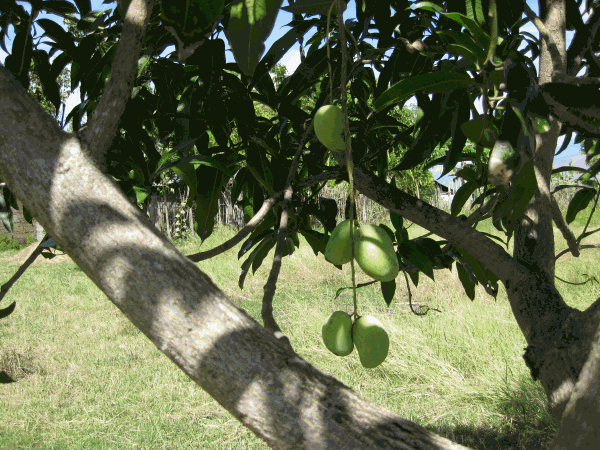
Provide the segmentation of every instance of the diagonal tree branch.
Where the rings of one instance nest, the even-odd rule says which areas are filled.
[[[444,450],[465,448],[427,430],[363,399],[345,385],[315,368],[284,345],[244,311],[231,302],[209,277],[172,245],[125,196],[112,178],[98,170],[83,150],[77,138],[62,132],[53,120],[4,68],[0,66],[0,177],[84,272],[132,322],[138,328],[183,371],[242,423],[273,448],[326,449],[332,450],[401,448],[417,450]]]

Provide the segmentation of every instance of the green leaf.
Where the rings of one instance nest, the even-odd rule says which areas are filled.
[[[457,267],[458,275],[465,292],[469,299],[474,300],[475,296],[475,284],[471,280],[468,274],[463,265],[457,262]]]
[[[79,13],[82,17],[87,15],[87,14],[91,12],[91,0],[74,0],[74,1],[77,6]]]
[[[222,13],[225,2],[225,0],[171,0],[160,2],[162,16],[162,20],[172,25],[177,32],[177,34],[189,37],[204,36],[207,32],[212,30],[214,23]]]
[[[390,210],[389,209],[390,219],[393,226],[396,231],[402,230],[403,224],[403,217],[394,212]]]
[[[486,284],[495,283],[499,279],[491,271],[476,259],[470,254],[464,250],[457,247],[457,249],[460,253],[470,268],[477,281],[485,285]]]
[[[71,34],[66,31],[59,25],[55,22],[49,19],[38,19],[35,23],[43,28],[47,37],[49,37],[64,51],[75,61],[79,60],[77,48],[75,46]]]
[[[304,236],[316,256],[317,256],[319,252],[324,254],[324,253],[328,239],[328,235],[314,230],[309,230],[299,229],[300,233]]]
[[[433,266],[433,260],[423,251],[418,242],[412,241],[402,241],[398,247],[398,251],[402,258],[412,264],[434,281]]]
[[[567,211],[566,216],[566,220],[568,224],[574,221],[578,213],[586,209],[590,202],[596,194],[596,190],[592,188],[585,188],[578,191],[570,202]]]
[[[72,17],[73,15],[78,13],[77,8],[71,3],[67,1],[61,0],[47,0],[42,3],[43,9],[49,13],[57,15],[64,18]]]
[[[276,237],[272,236],[265,239],[257,246],[256,253],[253,259],[252,264],[252,273],[255,274],[256,270],[261,266],[264,259],[268,254],[271,249],[275,246],[277,241]]]
[[[222,172],[213,167],[201,166],[196,169],[196,178],[203,181],[198,184],[198,188],[197,195],[195,200],[196,210],[194,217],[194,231],[203,241],[212,234],[214,227],[214,218],[218,211],[218,202],[222,187],[227,182],[228,178],[224,177]]]
[[[513,224],[523,213],[527,205],[535,193],[537,187],[537,183],[534,170],[533,159],[524,164],[519,173],[515,175],[512,191],[510,212],[508,216],[508,221]]]
[[[280,8],[286,11],[296,14],[321,15],[326,16],[331,6],[337,0],[298,0],[285,7]],[[335,5],[332,9],[331,14],[334,15],[337,13],[337,8]],[[346,8],[346,3],[344,1],[342,13]]]
[[[418,287],[419,276],[419,272],[409,272],[408,276],[409,275],[415,287]]]
[[[226,36],[239,67],[248,76],[252,76],[265,50],[264,42],[270,35],[283,0],[234,0],[228,25],[225,31]]]
[[[395,292],[396,288],[396,284],[395,280],[392,280],[388,282],[381,282],[380,284],[383,297],[388,307],[389,307],[394,297]]]
[[[25,220],[30,224],[32,224],[33,218],[27,208],[23,204],[23,215]]]
[[[461,124],[461,129],[465,136],[474,143],[490,148],[493,147],[498,135],[498,131],[494,126],[489,124],[489,120],[484,116],[480,116],[471,120]]]
[[[451,214],[456,217],[462,210],[462,209],[473,193],[478,186],[475,182],[468,181],[459,188],[453,198],[451,208]]]
[[[431,93],[439,93],[457,89],[461,89],[468,88],[473,81],[468,75],[457,71],[437,71],[405,78],[392,86],[380,95],[373,103],[373,108],[378,112],[389,106],[402,101],[412,96],[418,91],[423,91]]]
[[[466,16],[459,13],[454,13],[442,13],[446,18],[450,19],[459,23],[466,28],[480,45],[484,48],[488,48],[490,42],[490,38],[476,22],[470,18]]]
[[[480,43],[476,42],[474,38],[469,34],[452,30],[440,30],[436,33],[443,36],[446,36],[454,41],[455,44],[467,49],[470,53],[474,55],[474,59],[470,59],[468,60],[474,63],[477,62],[482,62],[485,60],[486,54]]]
[[[424,1],[412,5],[412,9],[422,9],[430,11],[439,13],[444,12],[444,11],[443,7],[434,2]]]

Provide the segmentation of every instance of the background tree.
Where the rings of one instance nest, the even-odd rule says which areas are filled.
[[[548,189],[559,135],[573,132],[596,140],[598,136],[596,40],[593,33],[598,18],[592,5],[541,0],[539,18],[522,2],[468,1],[424,2],[357,2],[356,19],[344,22],[340,14],[328,21],[329,4],[300,0],[286,7],[295,14],[290,30],[264,54],[264,40],[270,33],[281,1],[160,3],[132,0],[124,16],[118,11],[92,11],[88,1],[68,2],[33,3],[31,15],[13,1],[2,9],[0,34],[3,38],[10,23],[17,30],[12,50],[0,72],[0,175],[10,188],[4,198],[18,197],[87,275],[153,343],[245,425],[275,448],[458,448],[455,444],[361,399],[355,393],[297,356],[273,316],[272,302],[282,258],[292,252],[300,232],[317,254],[324,250],[338,211],[319,205],[317,194],[325,181],[347,178],[346,152],[329,152],[311,133],[315,109],[333,100],[348,114],[356,189],[390,210],[396,251],[403,272],[429,274],[455,266],[468,296],[473,297],[473,285],[480,282],[493,296],[501,282],[528,345],[524,357],[533,377],[542,383],[559,428],[556,448],[595,447],[598,433],[598,301],[583,312],[568,306],[554,284],[555,255],[552,222],[562,231],[575,257],[582,247],[566,224],[599,195],[595,187],[582,188],[572,201],[564,221]],[[210,251],[184,257],[152,227],[141,210],[126,199],[129,194],[143,205],[160,175],[171,170],[188,185],[196,208],[195,233],[205,240],[213,230],[217,199],[223,185],[232,179],[249,223],[235,238]],[[236,306],[193,263],[231,248],[246,238],[238,254],[243,257],[240,287],[250,266],[259,266],[274,246],[275,255],[263,298],[262,327]],[[44,91],[58,110],[58,74],[72,62],[72,87],[79,85],[83,101],[69,117],[76,134],[66,134],[27,92],[34,45],[30,35],[33,22],[44,29],[47,41],[60,54],[53,60],[43,54],[33,60],[40,75],[55,83],[44,83]],[[464,182],[448,214],[395,187],[386,177],[426,164],[442,164],[446,174],[459,165]],[[313,27],[317,29],[297,70],[277,88],[268,73],[287,50]],[[36,18],[40,9],[78,18],[77,27],[87,35],[80,41],[50,20]],[[408,128],[389,113],[414,96],[425,115]],[[514,238],[514,255],[472,225],[489,216],[508,239]],[[422,226],[446,241],[408,240],[402,217]],[[477,208],[469,217],[458,217],[470,195],[482,189]],[[389,152],[405,140],[407,149],[398,165],[389,167]],[[519,27],[532,20],[543,38],[519,34]],[[255,99],[278,113],[272,119],[256,114]],[[173,150],[159,154],[153,135],[168,141]],[[223,30],[237,61],[226,64]],[[311,228],[306,219],[312,215],[322,221],[325,233]],[[565,29],[576,31],[571,46],[566,50]],[[177,47],[176,55],[159,57],[169,44]],[[448,150],[436,160],[434,150],[448,142]],[[317,96],[313,110],[303,110],[312,94]],[[394,292],[394,281],[381,284],[383,292]],[[474,107],[477,98],[483,98],[483,114]],[[540,72],[536,73],[532,60],[539,56]],[[143,86],[151,78],[155,91]],[[371,64],[381,72],[376,81]],[[218,145],[210,146],[209,131]]]

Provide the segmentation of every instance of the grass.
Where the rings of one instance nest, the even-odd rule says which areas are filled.
[[[12,288],[1,305],[17,300],[17,309],[11,316],[0,321],[0,368],[19,382],[0,385],[0,449],[267,449],[266,445],[235,420],[152,345],[72,262],[32,266]],[[368,370],[361,367],[356,352],[342,359],[328,352],[320,340],[321,327],[333,310],[352,310],[350,291],[334,300],[335,290],[350,283],[349,265],[340,271],[325,261],[322,255],[316,258],[305,240],[292,256],[285,259],[274,304],[276,318],[298,354],[321,370],[341,380],[365,398],[460,443],[478,449],[546,449],[556,427],[546,409],[546,398],[539,382],[533,382],[521,356],[526,343],[511,313],[503,286],[495,302],[479,286],[474,303],[467,298],[455,272],[436,272],[436,284],[422,274],[417,289],[411,286],[414,302],[442,310],[420,317],[408,313],[406,287],[400,282],[391,308],[386,307],[377,284],[358,291],[360,312],[376,315],[387,329],[391,340],[388,358],[380,367]],[[232,300],[260,322],[262,291],[269,269],[267,262],[253,275],[247,277],[243,291],[237,285],[241,264],[235,250],[198,264]],[[556,274],[569,280],[582,281],[583,273],[600,278],[595,250],[585,250],[580,258],[561,257]],[[598,284],[576,287],[557,282],[568,303],[583,309],[600,296]],[[209,249],[235,234],[233,230],[223,228],[216,231],[200,248]],[[175,242],[184,254],[196,253],[201,246],[197,240]],[[19,266],[5,262],[0,268],[0,280],[8,280]],[[408,230],[411,237],[424,234],[424,230],[414,225]],[[567,247],[559,233],[555,233],[558,251]],[[497,234],[489,222],[481,228]],[[9,256],[17,250],[8,250],[0,256]],[[360,274],[357,281],[367,281],[367,276]],[[575,230],[583,226],[576,221]]]

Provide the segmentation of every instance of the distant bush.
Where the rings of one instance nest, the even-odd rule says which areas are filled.
[[[19,250],[22,248],[18,241],[16,241],[12,240],[9,236],[4,235],[0,235],[0,251],[13,250]]]

